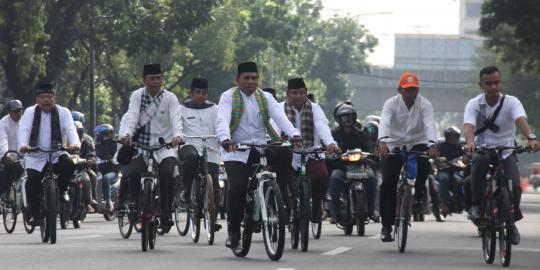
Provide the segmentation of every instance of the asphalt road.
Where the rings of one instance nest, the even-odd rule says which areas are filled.
[[[327,269],[331,270],[354,269],[486,269],[500,267],[498,254],[494,265],[486,265],[482,258],[481,242],[477,235],[475,227],[462,215],[454,215],[443,223],[436,223],[431,215],[422,223],[413,223],[410,233],[406,253],[400,254],[395,243],[383,243],[379,240],[380,224],[369,224],[366,228],[366,237],[345,236],[343,232],[329,223],[324,224],[321,240],[310,239],[308,252],[304,253],[291,248],[287,237],[285,253],[279,262],[270,261],[265,252],[261,234],[255,235],[251,250],[246,258],[236,258],[229,249],[224,247],[226,229],[217,232],[215,246],[208,246],[203,237],[201,243],[192,243],[190,236],[182,237],[173,229],[169,234],[158,238],[156,249],[145,253],[140,251],[140,235],[135,234],[128,240],[122,239],[119,234],[116,222],[107,222],[99,215],[94,214],[89,216],[80,229],[58,230],[58,243],[54,245],[41,243],[38,230],[32,234],[25,234],[21,223],[17,224],[15,232],[9,235],[0,227],[0,269],[131,269],[261,269]],[[513,247],[511,268],[520,269],[540,269],[540,194],[529,194],[523,196],[524,219],[517,224],[521,234],[521,244]],[[219,223],[226,224],[222,219]]]

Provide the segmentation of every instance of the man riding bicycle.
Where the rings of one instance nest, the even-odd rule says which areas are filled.
[[[520,129],[523,135],[528,139],[528,143],[534,152],[540,150],[540,144],[529,127],[525,111],[521,103],[516,97],[502,94],[502,80],[500,71],[494,66],[483,67],[480,73],[480,80],[479,85],[484,93],[468,101],[465,108],[464,121],[464,130],[466,142],[465,151],[469,153],[474,153],[476,145],[491,147],[500,146],[516,146],[516,124]],[[471,179],[472,199],[472,204],[470,212],[472,219],[479,219],[482,215],[480,206],[486,182],[486,176],[490,163],[495,159],[492,153],[486,152],[475,152],[472,157]],[[521,195],[520,178],[517,162],[517,158],[510,150],[503,153],[503,159],[504,173],[512,179],[512,183],[514,214],[514,221],[518,221],[523,218],[520,208]],[[517,245],[520,241],[520,236],[516,225],[512,224],[510,235],[512,244]]]
[[[182,130],[182,125],[178,99],[174,94],[162,88],[163,76],[159,64],[144,65],[143,74],[144,87],[137,90],[132,93],[126,117],[126,121],[121,140],[124,147],[130,145],[132,141],[145,146],[160,145],[159,138],[171,143],[175,147],[181,142]],[[163,233],[167,233],[174,224],[171,218],[171,210],[174,193],[174,172],[177,161],[177,150],[164,148],[154,153],[154,157],[159,164],[158,169],[161,205],[160,220],[160,225]],[[129,161],[129,188],[138,210],[139,206],[138,199],[141,187],[140,180],[142,173],[147,170],[145,156],[140,153]]]
[[[62,200],[67,201],[70,199],[67,193],[67,189],[71,178],[73,177],[75,169],[75,165],[69,156],[67,152],[60,152],[53,155],[52,164],[48,164],[48,154],[40,152],[36,153],[28,153],[32,147],[38,147],[46,150],[55,148],[64,144],[63,142],[67,140],[68,150],[72,151],[76,151],[80,148],[80,143],[76,129],[70,111],[66,108],[56,104],[56,96],[54,86],[50,83],[41,83],[37,86],[36,93],[36,105],[27,108],[20,121],[18,136],[19,151],[25,154],[25,165],[28,178],[27,185],[27,193],[29,206],[32,216],[28,223],[32,225],[38,226],[42,224],[42,218],[40,215],[41,183],[46,167],[52,165],[54,172],[58,174],[58,185]]]
[[[357,111],[350,105],[344,104],[335,111],[335,118],[340,125],[332,130],[332,135],[335,139],[340,149],[344,152],[358,148],[364,151],[368,151],[372,148],[370,138],[361,130],[361,126],[357,126]],[[344,181],[346,177],[346,168],[343,163],[338,160],[332,163],[334,168],[331,173],[330,180],[330,186],[329,191],[331,199],[330,204],[330,214],[331,218],[330,223],[334,224],[338,222],[340,195],[344,190],[345,185]],[[374,210],[374,200],[375,196],[374,191],[377,184],[377,179],[372,175],[368,182],[367,194],[368,196],[368,211],[370,216],[375,215]]]
[[[218,121],[217,134],[222,146],[221,157],[224,162],[227,175],[230,182],[227,206],[228,220],[228,237],[225,245],[230,248],[238,248],[240,236],[240,224],[243,218],[245,208],[247,184],[252,170],[251,164],[258,161],[257,151],[235,151],[234,143],[257,144],[267,144],[267,133],[275,141],[279,141],[280,137],[275,131],[270,123],[270,119],[274,120],[278,127],[294,140],[296,145],[301,145],[300,138],[300,133],[296,130],[270,93],[264,92],[258,88],[259,75],[256,64],[252,62],[238,64],[236,81],[238,86],[225,91],[221,96],[218,107]]]
[[[193,78],[190,89],[190,98],[181,104],[180,108],[182,119],[183,133],[186,136],[215,135],[217,131],[217,105],[207,100],[208,96],[208,81],[203,78]],[[184,187],[184,193],[183,197],[184,201],[188,202],[190,197],[193,180],[198,172],[200,162],[203,151],[203,142],[199,139],[185,139],[185,143],[179,151],[178,155],[181,165],[182,176]],[[214,198],[219,198],[219,145],[216,138],[210,138],[207,140],[208,154],[208,170],[212,178],[214,191]],[[221,224],[216,224],[216,231],[221,228]],[[217,199],[213,203],[219,203]]]
[[[432,104],[419,93],[419,82],[415,73],[407,72],[401,75],[398,90],[399,94],[387,100],[384,104],[381,115],[381,121],[379,127],[379,138],[387,138],[380,141],[378,148],[378,154],[382,157],[381,162],[383,180],[380,190],[380,208],[382,220],[382,226],[380,238],[384,243],[393,241],[391,233],[395,220],[396,198],[396,190],[404,160],[401,155],[386,155],[392,149],[405,146],[408,151],[427,151],[430,157],[437,156],[437,147],[427,142],[437,138]],[[417,161],[417,176],[415,184],[415,192],[416,206],[420,205],[425,191],[425,183],[431,168],[427,158],[418,156]]]
[[[279,103],[280,108],[284,111],[290,121],[296,129],[300,130],[303,140],[304,147],[321,147],[321,142],[325,145],[329,154],[335,153],[337,147],[328,124],[328,120],[325,115],[321,107],[307,98],[307,88],[303,78],[294,78],[288,80],[287,95],[286,101]],[[329,181],[329,174],[324,160],[317,160],[307,156],[306,173],[311,178],[312,198],[312,202],[321,202],[327,190]],[[321,203],[312,203],[312,221],[316,223],[320,221],[322,217]],[[301,166],[300,154],[293,154],[292,166],[296,171]],[[288,197],[286,189],[280,188],[283,197]],[[279,127],[274,129],[280,134]],[[284,199],[284,203],[288,203],[288,199]],[[280,187],[287,185],[280,183]]]
[[[19,162],[15,162],[19,158],[13,153],[6,153],[9,151],[13,151],[17,152],[17,135],[19,127],[19,122],[22,116],[23,108],[21,101],[17,100],[10,100],[6,106],[9,115],[4,116],[0,121],[0,152],[1,162],[3,166],[0,170],[0,197],[10,187],[12,183],[22,175],[24,169]]]

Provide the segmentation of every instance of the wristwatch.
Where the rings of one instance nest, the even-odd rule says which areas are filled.
[[[529,134],[527,138],[529,141],[534,140],[538,139],[537,138],[535,134],[531,133],[532,134]]]

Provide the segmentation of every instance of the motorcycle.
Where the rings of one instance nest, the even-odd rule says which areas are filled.
[[[104,216],[105,220],[109,221],[113,221],[115,219],[116,215],[112,209],[114,209],[114,204],[117,200],[120,188],[121,178],[122,180],[123,175],[117,167],[112,160],[99,160],[98,163],[98,173],[97,190],[96,192],[98,205],[96,211]],[[103,182],[102,179],[103,175],[109,173],[114,173],[115,175],[114,179],[111,181],[110,186],[111,195],[110,197],[111,205],[107,205],[107,201],[103,197],[102,190],[102,186]]]
[[[441,209],[441,214],[445,217],[454,213],[460,214],[465,208],[465,200],[464,183],[465,177],[464,173],[466,165],[462,157],[459,157],[452,160],[448,160],[444,157],[440,157],[435,160],[435,166],[437,171],[447,171],[451,172],[450,190],[451,200],[448,204],[448,209]]]
[[[70,220],[71,220],[75,229],[80,228],[80,226],[86,217],[86,208],[83,199],[84,186],[90,182],[89,177],[86,171],[87,167],[86,159],[81,158],[77,155],[71,155],[71,158],[76,167],[75,173],[68,187],[69,200],[60,202],[60,224],[62,229],[66,229]]]
[[[336,224],[338,228],[343,229],[346,235],[350,235],[355,225],[357,229],[357,235],[362,237],[365,233],[365,225],[369,223],[367,191],[367,182],[375,175],[371,167],[376,162],[377,158],[369,153],[363,152],[359,149],[349,150],[338,158],[346,166],[346,178],[344,179],[345,189],[340,195],[338,220]]]

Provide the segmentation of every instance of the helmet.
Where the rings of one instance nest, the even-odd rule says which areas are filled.
[[[455,126],[448,126],[444,131],[444,136],[447,141],[450,136],[454,136],[459,139],[461,133],[460,129]]]
[[[111,137],[114,135],[114,129],[112,125],[108,124],[100,124],[95,128],[96,140],[99,142]]]
[[[77,111],[73,111],[72,114],[73,121],[78,121],[82,123],[84,126],[85,122],[85,117],[83,113]]]
[[[371,137],[377,137],[378,135],[378,129],[379,123],[375,121],[369,121],[368,123],[364,125],[364,131]]]
[[[77,130],[77,132],[84,132],[84,128],[83,124],[79,121],[74,121],[75,126]]]
[[[373,121],[377,123],[378,125],[380,122],[380,116],[374,115],[368,115],[367,117],[366,115],[365,122],[368,123],[371,121]]]
[[[337,122],[341,125],[345,123],[346,121],[350,121],[353,123],[355,123],[357,119],[357,113],[354,108],[350,105],[346,104],[342,104],[336,111],[335,116]]]
[[[339,123],[338,119],[336,115],[337,112],[340,107],[344,105],[348,105],[353,106],[352,102],[348,101],[344,101],[346,102],[338,102],[335,107],[334,110],[333,114],[334,118],[335,121]]]
[[[19,100],[10,100],[6,105],[7,109],[9,112],[21,109],[23,109],[23,106],[21,101]]]

